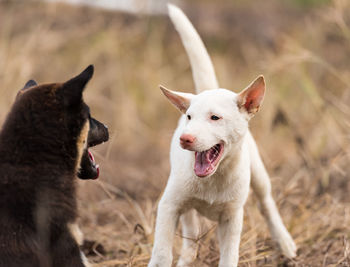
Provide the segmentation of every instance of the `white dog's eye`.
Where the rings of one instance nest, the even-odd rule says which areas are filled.
[[[218,120],[221,118],[215,115],[212,115],[211,118],[211,120]]]
[[[191,120],[191,116],[189,115],[187,115],[187,119],[190,120]]]

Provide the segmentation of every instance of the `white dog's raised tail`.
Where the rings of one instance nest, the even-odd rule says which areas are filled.
[[[219,87],[216,76],[212,61],[198,33],[184,13],[179,8],[172,4],[168,4],[168,9],[171,20],[175,26],[176,30],[179,32],[182,42],[189,57],[191,65],[194,81],[197,93],[210,89],[218,89]]]

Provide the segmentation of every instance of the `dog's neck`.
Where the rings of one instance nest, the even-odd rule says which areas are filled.
[[[232,176],[232,172],[235,172],[237,168],[241,163],[242,165],[242,161],[244,150],[244,144],[247,134],[243,135],[240,139],[226,147],[227,147],[224,157],[220,163],[214,175],[216,177],[210,177],[209,180],[213,178],[215,178],[212,180],[220,180],[220,184],[221,183],[225,184],[230,182]]]
[[[66,148],[70,146],[65,145],[54,137],[50,138],[46,136],[42,138],[33,138],[31,134],[24,135],[16,134],[16,130],[11,127],[5,127],[8,125],[5,125],[0,133],[0,163],[10,163],[14,165],[24,166],[28,165],[33,166],[40,166],[44,162],[47,164],[58,165],[67,171],[71,170],[73,171],[75,166],[74,161],[70,160],[76,156],[76,151]]]

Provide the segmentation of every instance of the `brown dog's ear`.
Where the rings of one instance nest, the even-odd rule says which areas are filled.
[[[31,87],[39,85],[33,80],[29,80],[24,86],[23,88],[19,90],[16,96],[16,101],[20,95],[26,90]]]
[[[82,99],[82,94],[86,85],[92,77],[94,72],[94,68],[93,65],[89,65],[83,72],[77,76],[71,79],[63,84],[61,89],[60,90],[63,95],[64,101],[65,106],[72,106],[78,104]]]
[[[189,93],[185,93],[172,91],[160,85],[160,88],[164,94],[170,101],[173,105],[179,109],[182,113],[186,113],[186,112],[190,105],[192,99],[194,95]]]
[[[240,93],[239,94],[237,99],[237,103],[240,110],[247,113],[250,117],[254,115],[259,110],[260,106],[262,103],[265,93],[265,89],[266,89],[264,77],[261,74],[256,80],[252,82],[249,86]]]
[[[21,90],[25,90],[31,87],[39,85],[33,80],[29,80]]]

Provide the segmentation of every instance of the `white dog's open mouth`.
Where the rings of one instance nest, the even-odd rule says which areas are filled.
[[[223,153],[224,144],[217,144],[208,150],[201,152],[195,152],[195,163],[194,170],[195,174],[199,177],[205,177],[213,173],[215,170],[218,164]]]

